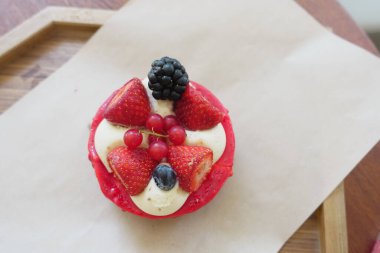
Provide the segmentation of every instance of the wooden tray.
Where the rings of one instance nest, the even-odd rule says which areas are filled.
[[[48,7],[0,38],[0,114],[4,111],[30,90],[56,70],[73,56],[104,23],[114,12],[110,10],[102,10],[61,7]],[[305,222],[283,247],[280,252],[285,253],[320,253],[348,253],[345,206],[343,182]]]

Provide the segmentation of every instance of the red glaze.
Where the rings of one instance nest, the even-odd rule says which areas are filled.
[[[89,154],[89,159],[92,163],[101,189],[104,195],[108,198],[123,210],[147,218],[157,219],[173,217],[177,217],[197,210],[212,200],[219,191],[228,177],[232,176],[233,172],[232,168],[234,155],[235,143],[234,134],[230,118],[227,111],[222,104],[211,92],[201,85],[191,81],[192,85],[199,91],[215,106],[221,110],[224,114],[222,122],[226,135],[226,146],[223,154],[217,162],[212,167],[211,171],[198,190],[190,194],[186,202],[179,210],[172,214],[165,216],[155,216],[147,214],[138,208],[132,201],[129,195],[125,190],[123,185],[110,173],[106,169],[96,152],[94,142],[95,131],[103,118],[104,111],[108,104],[116,93],[116,91],[110,96],[98,110],[93,120],[90,131],[90,135],[88,144]]]

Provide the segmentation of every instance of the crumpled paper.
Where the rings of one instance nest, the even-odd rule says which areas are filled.
[[[292,1],[259,1],[163,0],[157,1],[133,0],[111,18],[76,56],[12,107],[0,117],[0,187],[0,252],[247,252],[277,252],[283,244],[318,206],[378,140],[380,130],[380,61],[375,57],[328,32]],[[149,220],[124,213],[102,196],[87,156],[88,126],[98,107],[115,89],[134,76],[144,77],[148,71],[152,60],[165,55],[178,58],[186,67],[191,79],[197,81],[213,91],[230,111],[236,135],[236,151],[234,173],[214,200],[198,212],[175,219]]]

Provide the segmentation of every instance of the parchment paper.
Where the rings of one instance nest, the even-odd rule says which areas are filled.
[[[0,117],[0,187],[0,252],[268,252],[276,252],[378,140],[380,125],[380,63],[377,58],[329,33],[292,1],[248,1],[212,0],[160,1],[136,0],[130,2],[108,22],[72,60],[32,91]],[[230,110],[236,134],[235,174],[211,203],[196,213],[173,219],[151,221],[124,213],[103,197],[87,157],[88,126],[98,107],[109,94],[133,76],[144,77],[148,71],[151,61],[165,55],[177,58],[187,67],[190,77],[211,89]]]

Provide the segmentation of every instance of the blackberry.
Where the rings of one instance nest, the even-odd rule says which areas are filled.
[[[187,74],[185,69],[179,61],[175,59],[168,57],[163,57],[160,59],[154,61],[151,65],[151,69],[148,74],[149,83],[147,84],[152,91],[152,95],[155,99],[160,100],[176,100],[180,99],[182,94],[186,89],[189,82],[188,74]]]

